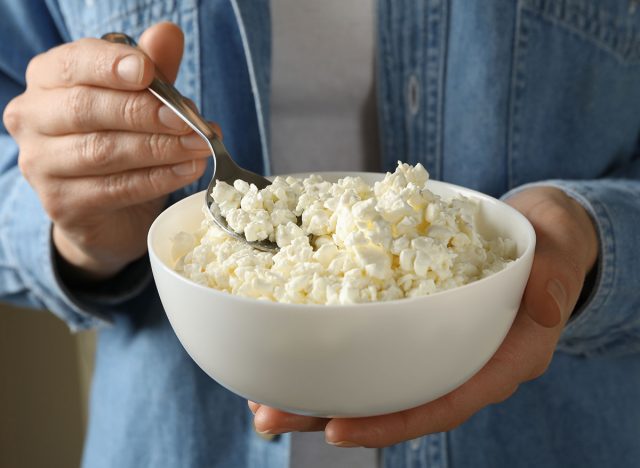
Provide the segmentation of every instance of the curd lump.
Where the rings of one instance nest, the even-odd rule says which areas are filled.
[[[276,177],[271,185],[261,190],[239,179],[232,185],[217,181],[211,194],[231,228],[251,241],[270,239],[280,247],[276,254],[256,250],[224,233],[207,216],[196,234],[180,233],[173,241],[173,253],[177,271],[194,282],[237,295],[285,303],[308,304],[346,304],[420,296],[466,284],[500,270],[515,257],[515,243],[507,238],[485,239],[477,232],[474,219],[478,204],[464,196],[445,201],[427,189],[428,173],[421,164],[413,166],[399,162],[395,173],[389,173],[372,187],[359,177],[346,177],[333,184],[315,174],[303,180],[291,177]]]

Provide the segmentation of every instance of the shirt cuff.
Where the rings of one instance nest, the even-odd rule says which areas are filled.
[[[149,284],[152,276],[148,256],[146,255],[131,263],[113,277],[106,280],[88,284],[74,284],[65,281],[62,273],[67,266],[65,261],[56,249],[51,236],[50,237],[50,249],[52,257],[53,269],[56,281],[61,290],[75,303],[84,308],[98,308],[102,309],[119,305],[138,296]]]

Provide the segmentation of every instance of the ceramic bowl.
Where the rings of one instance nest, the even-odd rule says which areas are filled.
[[[389,413],[417,406],[442,396],[465,382],[487,362],[502,342],[514,319],[530,272],[535,244],[535,233],[528,220],[513,208],[489,196],[447,183],[428,181],[429,189],[445,198],[460,194],[479,201],[478,228],[486,236],[501,236],[513,239],[517,245],[517,259],[500,272],[470,284],[423,297],[354,305],[294,305],[255,300],[232,295],[196,284],[175,272],[171,255],[172,238],[180,231],[195,232],[201,223],[204,193],[197,193],[169,207],[155,220],[148,234],[148,248],[154,277],[163,306],[177,337],[194,361],[210,376],[231,391],[248,399],[290,412],[325,417],[355,417]],[[335,180],[346,175],[359,175],[371,183],[382,178],[383,174],[361,173],[322,173],[327,180]]]

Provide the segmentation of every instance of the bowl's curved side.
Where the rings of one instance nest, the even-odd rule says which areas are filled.
[[[347,308],[328,307],[324,312],[305,310],[304,306],[283,309],[248,305],[229,296],[218,296],[215,301],[201,289],[187,283],[177,283],[165,272],[153,268],[163,303],[175,332],[190,355],[209,375],[231,390],[247,398],[289,411],[320,416],[362,416],[392,412],[418,405],[441,396],[464,382],[484,364],[499,346],[511,323],[520,300],[516,275],[499,301],[495,301],[498,292],[492,288],[467,289],[456,297],[439,296],[409,303],[401,310],[391,310],[378,307],[355,306]]]
[[[185,279],[171,269],[170,238],[181,230],[196,230],[201,219],[202,194],[196,194],[169,208],[156,221],[149,232],[149,250],[154,277],[167,315],[180,341],[196,363],[212,377],[231,390],[247,398],[292,412],[321,416],[364,416],[398,411],[433,400],[460,385],[484,365],[501,343],[515,316],[530,269],[535,241],[529,225],[518,218],[502,203],[482,202],[481,213],[491,222],[500,221],[502,235],[513,237],[519,245],[521,257],[504,271],[463,287],[416,299],[348,306],[295,306],[256,301],[234,296],[200,286]]]

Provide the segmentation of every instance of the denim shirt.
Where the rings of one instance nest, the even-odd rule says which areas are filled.
[[[498,196],[535,184],[556,185],[582,204],[596,221],[600,245],[597,277],[565,330],[548,371],[540,378],[523,384],[509,400],[483,409],[456,430],[422,437],[383,450],[385,467],[625,467],[640,466],[640,374],[640,166],[638,143],[640,124],[640,4],[637,0],[378,0],[377,82],[383,168],[391,168],[397,160],[425,164],[432,176]],[[168,324],[144,260],[123,273],[127,279],[90,293],[68,290],[58,281],[50,238],[51,225],[36,196],[17,168],[17,148],[2,126],[0,142],[0,299],[53,312],[75,329],[100,327],[88,433],[83,463],[87,467],[287,467],[290,437],[263,440],[254,433],[246,402],[207,377],[185,354]],[[205,116],[220,123],[227,145],[240,164],[256,171],[269,172],[268,131],[270,43],[269,2],[257,0],[47,0],[35,1],[0,0],[0,101],[3,105],[24,90],[24,70],[32,56],[66,41],[119,29],[135,36],[157,21],[172,20],[185,31],[185,52],[176,86],[199,105]],[[171,195],[172,202],[205,187],[212,168],[199,181]]]

